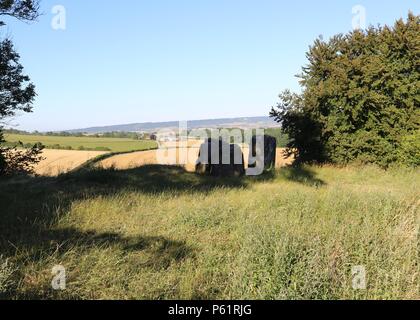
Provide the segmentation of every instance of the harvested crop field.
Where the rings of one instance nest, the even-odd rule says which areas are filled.
[[[116,155],[101,161],[97,165],[107,169],[111,167],[120,170],[130,169],[147,165],[152,165],[156,164],[165,165],[179,165],[180,163],[179,156],[181,152],[188,153],[188,161],[184,168],[188,171],[193,171],[195,166],[195,161],[198,158],[199,148],[170,148],[166,149],[155,150],[138,152]],[[175,156],[171,157],[171,152]]]
[[[130,169],[146,165],[153,165],[157,164],[162,165],[180,165],[186,163],[184,166],[187,171],[192,172],[195,168],[195,164],[199,154],[199,147],[190,147],[188,148],[170,148],[148,151],[130,153],[112,156],[98,163],[98,166],[105,168],[114,168],[120,170]],[[276,158],[276,167],[279,168],[289,165],[293,162],[293,158],[284,156],[284,149],[278,148]],[[242,148],[246,167],[248,163],[249,148]],[[180,161],[180,157],[186,159],[186,161]]]
[[[63,173],[66,173],[82,165],[88,161],[107,152],[95,151],[81,151],[59,150],[54,150],[44,149],[42,155],[44,159],[35,167],[35,173],[40,175],[47,176],[56,176]]]
[[[98,162],[97,166],[107,169],[114,168],[118,170],[122,170],[136,168],[147,165],[182,165],[186,171],[191,172],[195,171],[195,164],[199,154],[199,144],[189,142],[187,147],[183,147],[172,145],[163,145],[159,150],[140,151],[115,155]],[[61,150],[55,150],[45,149],[42,155],[44,158],[35,168],[35,173],[44,176],[56,176],[60,174],[68,172],[99,156],[108,153],[104,151],[83,151]],[[279,168],[292,164],[293,159],[284,157],[284,149],[277,148],[276,167]],[[248,166],[248,160],[249,148],[242,148],[244,154],[245,166]],[[183,162],[181,159],[187,159]]]

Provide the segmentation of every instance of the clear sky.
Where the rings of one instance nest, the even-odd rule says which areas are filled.
[[[19,129],[44,131],[80,128],[92,126],[152,121],[183,120],[267,115],[271,106],[276,103],[278,94],[285,89],[300,90],[295,76],[306,62],[305,53],[316,37],[322,34],[325,38],[352,30],[352,8],[359,4],[365,6],[367,24],[390,24],[400,17],[406,17],[409,10],[420,14],[420,0],[381,1],[377,0],[364,1],[334,0],[317,1],[245,0],[130,0],[113,1],[95,0],[41,0],[43,14],[37,23],[31,24],[8,20],[8,26],[0,30],[1,36],[9,35],[14,41],[26,71],[37,87],[38,95],[33,113],[16,117],[13,121]],[[51,11],[55,5],[63,5],[66,10],[66,30],[55,30],[51,24],[54,15]]]

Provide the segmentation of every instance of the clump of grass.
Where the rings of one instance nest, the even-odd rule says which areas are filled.
[[[14,283],[13,279],[13,275],[15,271],[15,269],[13,265],[10,261],[11,260],[4,258],[1,254],[0,257],[0,297],[5,296],[9,290],[10,290]]]

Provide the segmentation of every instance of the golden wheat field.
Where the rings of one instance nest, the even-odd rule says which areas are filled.
[[[35,168],[35,173],[39,175],[48,176],[56,176],[63,173],[66,173],[82,165],[88,161],[106,153],[101,151],[82,151],[60,150],[56,150],[44,149],[42,155],[43,159]]]
[[[112,167],[116,169],[121,170],[139,167],[145,165],[151,165],[155,164],[164,165],[183,165],[187,171],[191,172],[195,170],[195,165],[199,152],[199,148],[167,148],[169,149],[164,149],[117,155],[98,162],[98,166],[105,168],[110,168]],[[276,164],[277,169],[291,164],[294,160],[290,157],[288,158],[284,156],[284,149],[279,148],[277,149]],[[243,150],[245,166],[248,165],[249,148],[243,148]],[[182,161],[179,159],[186,159],[186,161]]]
[[[156,150],[143,151],[114,155],[98,162],[96,166],[104,168],[114,168],[118,170],[122,170],[140,167],[146,165],[179,165],[184,167],[186,171],[192,172],[195,168],[195,164],[199,154],[199,147],[189,144],[189,147],[169,146]],[[88,161],[108,153],[97,151],[81,151],[59,150],[53,150],[45,149],[42,154],[43,159],[35,168],[35,173],[44,176],[56,176],[60,174],[66,173],[79,167]],[[293,159],[284,156],[284,149],[277,148],[276,167],[279,168],[291,164]],[[249,148],[242,148],[246,167],[248,163]]]

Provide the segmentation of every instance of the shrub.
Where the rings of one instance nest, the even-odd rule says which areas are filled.
[[[32,146],[28,149],[22,150],[17,149],[17,147],[8,147],[0,146],[0,176],[9,176],[19,174],[28,174],[33,173],[33,169],[34,165],[38,163],[43,159],[41,155],[44,146],[39,143]],[[0,131],[0,142],[4,141],[3,140],[2,136]],[[17,146],[23,147],[22,142]]]

